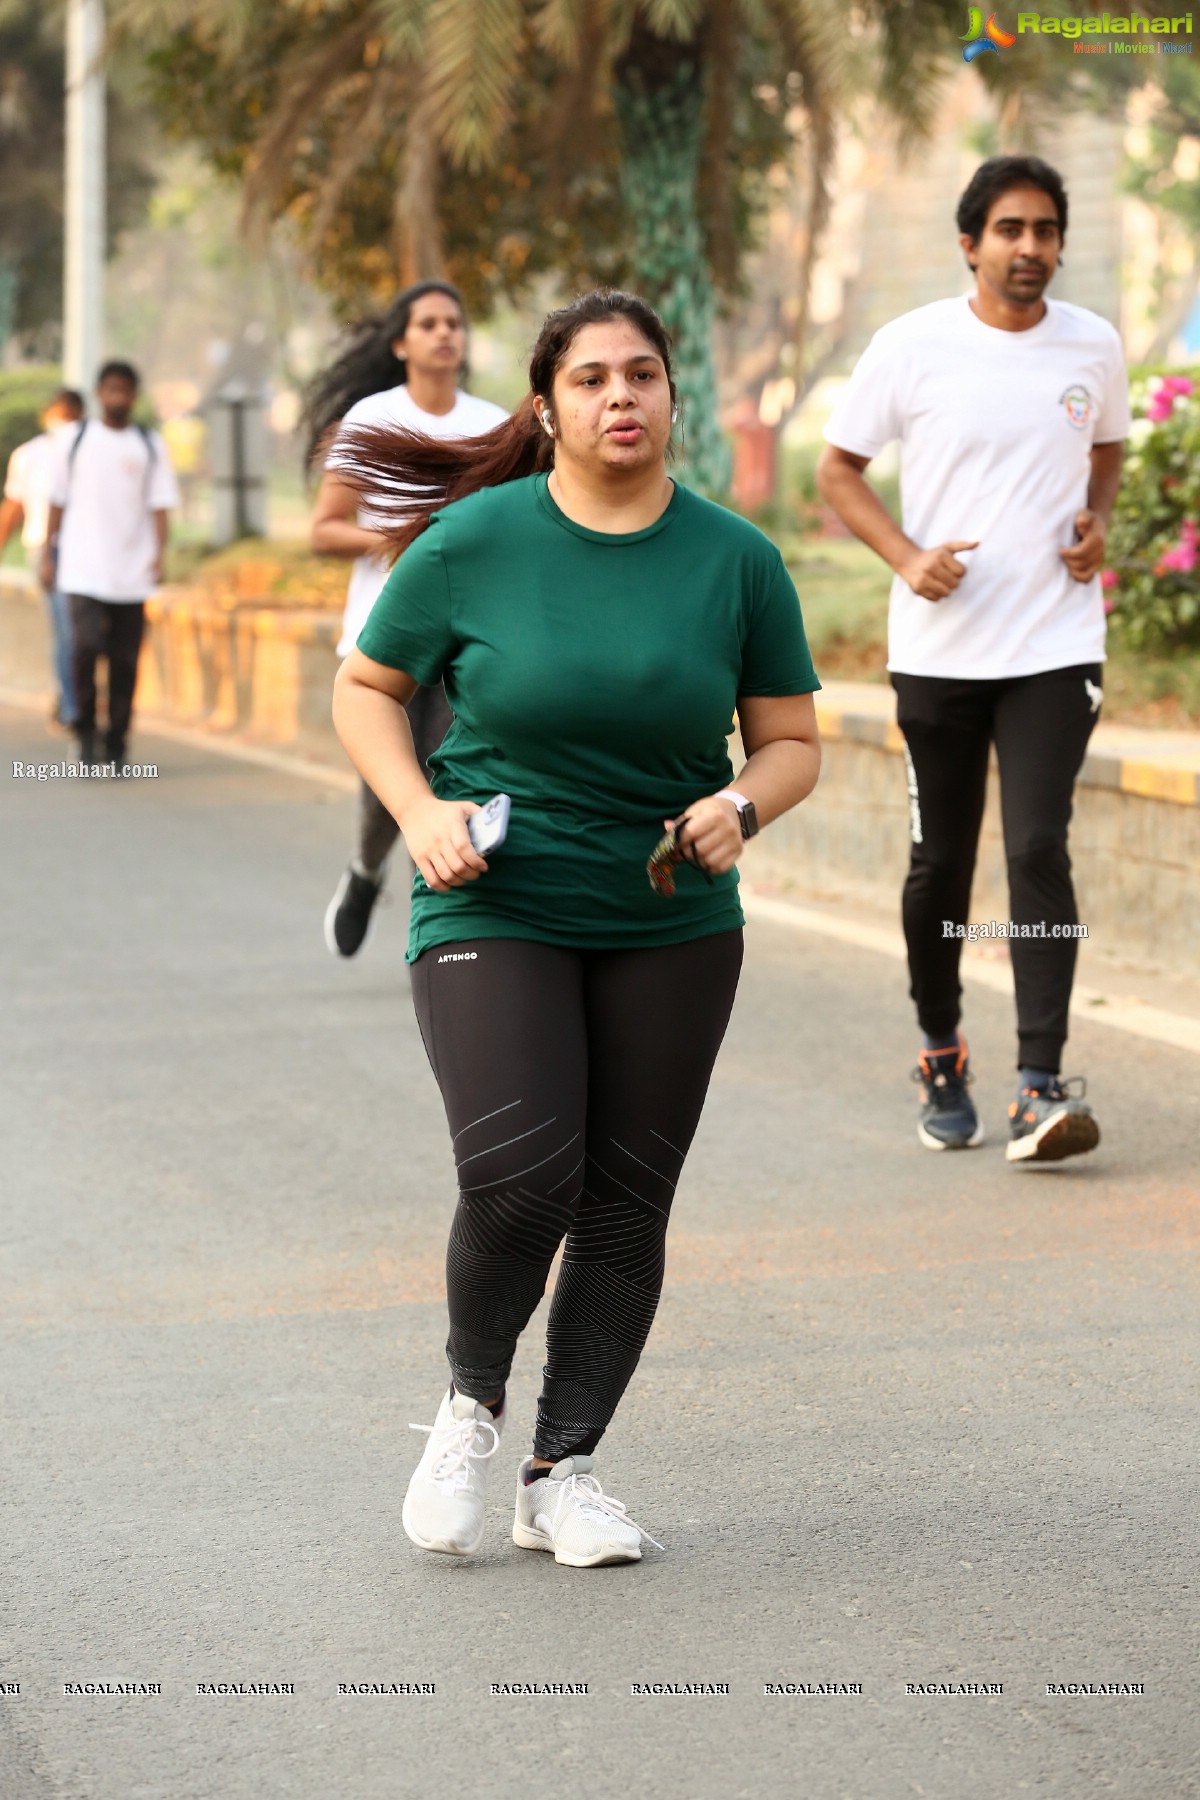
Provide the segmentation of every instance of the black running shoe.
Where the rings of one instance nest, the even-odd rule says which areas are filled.
[[[325,941],[331,953],[345,957],[354,956],[364,943],[374,906],[382,888],[382,878],[374,880],[360,874],[348,866],[326,911],[324,922]]]
[[[1022,1089],[1018,1099],[1009,1105],[1011,1139],[1005,1151],[1009,1161],[1056,1161],[1094,1149],[1100,1141],[1100,1130],[1092,1109],[1085,1102],[1086,1082],[1083,1077],[1071,1078],[1079,1084],[1079,1093],[1068,1093],[1070,1084],[1055,1080],[1044,1090]]]
[[[960,1036],[958,1044],[943,1050],[920,1052],[918,1065],[911,1078],[921,1084],[921,1109],[918,1125],[918,1139],[926,1148],[937,1151],[978,1146],[983,1140],[984,1132],[968,1090],[971,1081],[967,1044]]]

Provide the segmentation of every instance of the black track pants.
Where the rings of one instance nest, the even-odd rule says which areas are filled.
[[[520,940],[477,939],[429,949],[412,966],[413,999],[427,1052],[443,1096],[457,1165],[459,1198],[448,1245],[449,1362],[457,1389],[486,1401],[499,1394],[508,1376],[517,1340],[543,1294],[550,1264],[565,1233],[566,1244],[549,1314],[546,1364],[534,1443],[535,1454],[551,1460],[595,1448],[634,1372],[655,1314],[664,1273],[666,1229],[676,1184],[698,1121],[734,999],[742,957],[742,933],[735,931],[651,949],[580,951]]]
[[[90,736],[96,725],[96,663],[102,656],[108,659],[108,720],[105,746],[108,757],[119,757],[124,753],[131,722],[146,609],[143,602],[111,602],[73,593],[70,597],[73,645],[73,665],[78,731]]]
[[[949,1043],[959,1023],[961,939],[945,937],[943,921],[968,924],[971,887],[984,804],[989,748],[994,741],[1000,775],[1001,809],[1013,923],[1068,926],[1078,921],[1067,842],[1074,784],[1098,715],[1102,665],[1086,665],[1004,680],[960,680],[892,674],[907,753],[912,849],[902,908],[913,996],[922,1030]],[[1058,1071],[1066,1035],[1077,948],[1074,939],[1048,937],[1011,940],[1018,1029],[1018,1064]]]

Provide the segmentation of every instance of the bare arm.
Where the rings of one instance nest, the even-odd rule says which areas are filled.
[[[385,549],[384,539],[378,534],[357,524],[360,497],[357,490],[327,471],[322,477],[315,504],[310,531],[311,547],[319,553],[351,559],[364,555],[376,555]]]
[[[1093,446],[1090,457],[1090,473],[1086,507],[1075,516],[1076,543],[1059,552],[1072,578],[1082,582],[1089,581],[1102,567],[1105,554],[1107,530],[1119,488],[1124,451],[1123,441],[1116,441]]]
[[[42,585],[49,591],[54,587],[56,578],[55,563],[55,548],[60,531],[65,507],[51,503],[48,514],[46,538],[39,558],[38,573]]]
[[[421,771],[405,709],[420,684],[410,675],[377,663],[354,647],[343,662],[334,684],[333,719],[338,736],[359,773],[399,825],[410,854],[431,889],[444,892],[486,872],[488,864],[470,845],[466,821],[479,807],[472,801],[438,801]]]
[[[170,512],[166,509],[155,509],[152,515],[155,533],[157,550],[153,571],[153,578],[156,584],[162,581],[165,553],[169,534]]]
[[[1124,442],[1119,440],[1093,446],[1090,458],[1091,468],[1087,503],[1089,508],[1108,525],[1119,489],[1124,455]]]
[[[745,696],[738,699],[738,714],[747,760],[732,786],[753,803],[761,828],[804,800],[815,787],[820,768],[821,750],[812,694],[779,697]],[[698,799],[686,809],[688,819],[685,840],[705,867],[718,874],[732,868],[744,846],[736,807],[733,801],[713,796]]]
[[[929,601],[939,601],[951,594],[967,570],[956,558],[955,551],[977,547],[977,540],[954,540],[927,550],[913,543],[894,520],[863,475],[870,459],[827,444],[818,461],[816,477],[820,494],[850,531],[885,561],[915,593]]]
[[[2,556],[12,533],[18,529],[24,516],[24,509],[21,502],[6,498],[0,504],[0,556]]]

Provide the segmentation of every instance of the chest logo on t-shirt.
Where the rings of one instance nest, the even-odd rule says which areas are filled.
[[[1068,422],[1073,428],[1082,430],[1088,425],[1095,408],[1095,402],[1086,388],[1081,385],[1072,385],[1065,390],[1060,397],[1060,402],[1064,408]]]

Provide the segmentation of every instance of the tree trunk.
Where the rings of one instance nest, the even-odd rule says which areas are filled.
[[[6,252],[0,250],[0,356],[4,350],[15,326],[19,285],[18,262]]]
[[[445,278],[445,262],[438,205],[439,153],[432,121],[432,105],[427,95],[418,101],[409,120],[404,141],[400,178],[393,210],[394,254],[401,289],[423,280]]]
[[[648,67],[638,56],[636,43],[618,71],[617,111],[621,135],[623,198],[634,227],[633,260],[639,291],[658,309],[674,342],[675,377],[681,400],[682,475],[690,485],[717,498],[727,493],[731,476],[731,451],[718,423],[717,390],[712,345],[715,304],[698,211],[697,194],[703,119],[703,96],[693,63],[681,59],[688,52],[681,46],[655,42],[657,67]],[[673,66],[667,73],[661,66],[667,58]]]

